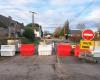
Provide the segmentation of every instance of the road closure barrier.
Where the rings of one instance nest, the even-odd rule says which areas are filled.
[[[80,46],[78,45],[77,44],[74,50],[74,56],[78,57],[80,52]]]
[[[61,45],[61,43],[57,45],[57,53],[58,57],[62,57],[71,56],[71,52],[72,48],[70,44],[64,44],[62,43]]]
[[[23,56],[33,56],[35,53],[35,48],[34,44],[22,44],[20,48],[20,55]]]
[[[1,56],[14,56],[15,54],[15,45],[1,45]]]
[[[80,54],[81,53],[91,53],[91,50],[85,49],[81,49],[79,45],[76,45],[75,49],[74,50],[74,56],[78,57]]]
[[[52,45],[39,45],[38,48],[38,54],[41,55],[52,55],[52,48],[53,50]]]

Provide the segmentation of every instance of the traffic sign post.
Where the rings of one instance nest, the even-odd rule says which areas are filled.
[[[92,40],[93,39],[95,35],[93,31],[88,29],[86,31],[85,29],[82,33],[82,38],[85,40]]]
[[[82,38],[85,40],[81,40],[80,43],[80,49],[90,50],[93,50],[94,44],[95,44],[93,40],[92,39],[94,38],[95,34],[92,30],[88,29],[84,30],[82,33]],[[92,48],[93,49],[91,49],[91,48]]]

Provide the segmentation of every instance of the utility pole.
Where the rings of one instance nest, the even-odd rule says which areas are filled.
[[[10,15],[9,17],[9,23],[8,28],[9,34],[8,32],[8,37],[11,38],[11,25],[12,19]]]
[[[37,14],[34,12],[30,11],[31,14],[32,12],[32,29],[33,27],[34,36],[35,38],[35,33],[34,28],[35,30],[34,25],[34,14]]]
[[[34,12],[30,11],[32,14],[32,25],[34,31],[34,14],[37,14]]]

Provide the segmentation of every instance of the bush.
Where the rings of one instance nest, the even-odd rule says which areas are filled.
[[[29,44],[33,42],[28,39],[24,37],[21,38],[21,43],[24,44]]]
[[[6,45],[7,44],[7,40],[5,39],[0,39],[0,45]]]
[[[29,28],[26,28],[23,34],[23,36],[31,41],[34,41],[35,37],[34,30],[33,32],[32,28],[28,27]]]

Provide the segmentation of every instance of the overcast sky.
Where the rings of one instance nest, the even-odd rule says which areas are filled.
[[[74,24],[76,24],[81,21],[83,20],[87,21],[85,20],[91,20],[98,21],[100,18],[100,0],[0,0],[0,14],[6,16],[12,16],[13,19],[18,21],[24,23],[25,25],[31,22],[31,13],[28,11],[33,11],[37,13],[36,15],[35,13],[35,22],[36,22],[42,25],[42,26],[47,28],[48,27],[50,29],[54,29],[56,27],[63,25],[66,20],[68,19],[70,22],[70,26],[72,29],[76,28]]]

